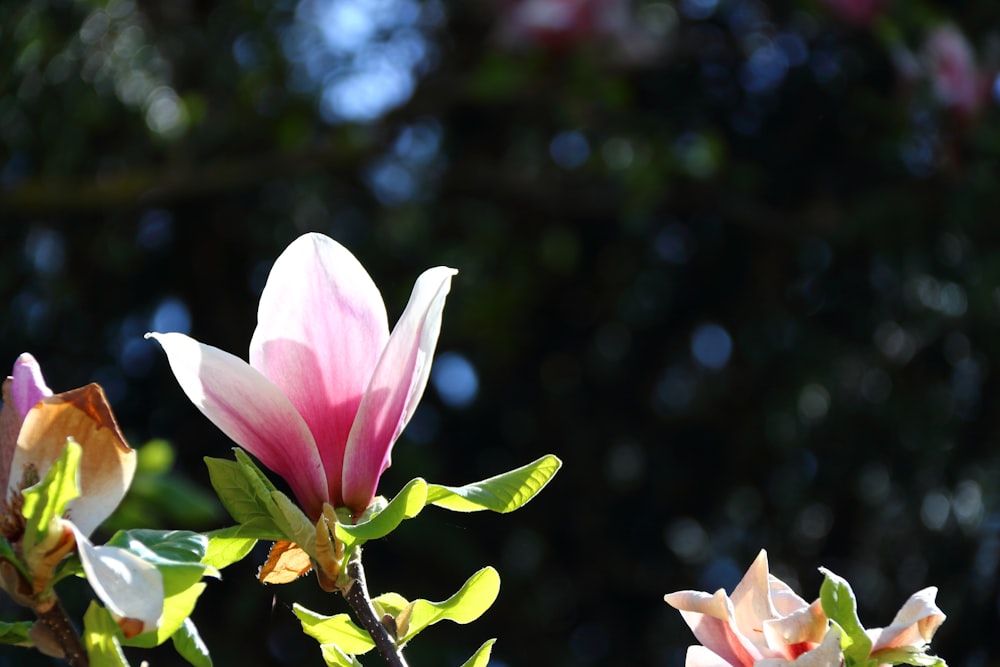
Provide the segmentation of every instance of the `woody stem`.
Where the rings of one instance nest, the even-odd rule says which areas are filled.
[[[68,617],[58,598],[53,598],[53,604],[43,611],[39,606],[34,609],[39,622],[48,632],[51,637],[62,650],[66,661],[72,667],[89,667],[89,658],[78,633]]]
[[[390,667],[409,667],[396,643],[395,638],[390,635],[386,627],[378,617],[373,605],[366,585],[363,566],[360,557],[360,548],[357,548],[346,568],[352,582],[349,588],[342,593],[364,629],[369,633],[373,640],[379,653]]]

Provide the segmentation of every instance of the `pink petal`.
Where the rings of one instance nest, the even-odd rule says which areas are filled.
[[[844,661],[841,651],[840,631],[832,627],[827,633],[820,645],[800,655],[790,662],[784,659],[765,659],[757,662],[755,667],[840,667]]]
[[[765,647],[766,643],[762,630],[764,622],[777,616],[770,596],[771,586],[766,550],[761,550],[743,578],[730,596],[734,609],[735,624],[756,646]]]
[[[391,335],[363,397],[345,452],[343,478],[343,502],[356,514],[363,512],[374,497],[380,475],[390,464],[391,447],[411,417],[423,393],[429,376],[433,354],[439,337],[443,308],[456,269],[437,267],[425,271],[417,280],[407,306]]]
[[[722,589],[711,595],[707,593],[694,591],[682,591],[666,595],[665,601],[680,611],[683,618],[701,644],[732,665],[753,665],[756,660],[762,657],[761,653],[748,638],[743,635],[734,623],[733,605]]]
[[[763,630],[769,648],[788,657],[795,657],[799,645],[808,645],[819,644],[824,638],[827,633],[829,623],[822,609],[820,601],[818,600],[811,605],[805,607],[783,617],[763,622]]]
[[[937,587],[928,587],[912,595],[896,615],[891,625],[885,628],[869,630],[868,633],[873,642],[872,653],[888,648],[912,647],[919,648],[929,643],[938,628],[947,617],[936,605],[935,600],[937,591]]]
[[[26,416],[29,410],[39,401],[46,397],[51,396],[53,392],[46,384],[39,365],[32,355],[28,353],[23,353],[18,357],[13,369],[11,393],[14,403],[22,419]]]
[[[698,645],[694,645],[689,647],[686,654],[685,667],[743,667],[743,665],[731,663],[721,657],[703,646]],[[746,663],[746,667],[750,667],[753,663]]]
[[[151,333],[146,336],[156,339],[166,352],[172,370],[179,384],[190,400],[224,433],[259,459],[262,464],[286,480],[306,513],[315,518],[322,512],[322,503],[328,499],[326,481],[316,444],[305,422],[279,388],[238,357],[178,333]]]
[[[769,584],[771,600],[777,615],[784,616],[798,612],[810,606],[806,601],[797,594],[785,583],[773,575],[769,575]]]
[[[265,376],[287,396],[312,432],[324,467],[331,501],[341,505],[341,475],[345,447],[363,395],[389,336],[387,318],[381,294],[364,268],[348,250],[331,239],[319,234],[306,234],[293,242],[275,261],[260,300],[257,326],[250,344],[250,364]]]

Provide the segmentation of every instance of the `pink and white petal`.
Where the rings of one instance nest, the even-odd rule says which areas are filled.
[[[387,317],[382,296],[366,270],[347,249],[326,236],[312,233],[301,236],[290,244],[273,265],[259,303],[258,324],[250,343],[250,364],[264,375],[288,397],[312,432],[325,468],[330,497],[339,504],[344,450],[363,395],[389,337]]]
[[[785,616],[796,612],[811,606],[804,599],[797,594],[784,582],[773,575],[770,575],[769,582],[771,601],[778,616]]]
[[[888,648],[912,647],[919,648],[930,642],[937,629],[947,617],[936,605],[935,600],[937,591],[937,587],[928,587],[912,595],[898,612],[889,627],[869,630],[868,633],[873,642],[872,653]]]
[[[124,549],[112,546],[94,546],[85,535],[70,522],[66,522],[74,529],[79,557],[88,581],[91,587],[120,625],[131,627],[138,621],[142,626],[135,634],[149,631],[158,627],[161,621],[165,594],[162,576],[155,566]]]
[[[828,631],[829,623],[818,600],[811,605],[785,616],[763,622],[763,631],[769,648],[790,657],[794,657],[794,647],[803,644],[819,644],[825,637]]]
[[[685,667],[744,667],[744,664],[736,664],[729,662],[709,649],[699,645],[691,645],[686,652]],[[752,663],[746,663],[745,667],[751,667]]]
[[[832,627],[821,644],[812,649],[801,654],[793,660],[789,661],[781,658],[760,660],[756,663],[755,667],[840,667],[843,661],[841,650],[840,631]]]
[[[730,596],[733,606],[736,626],[758,647],[765,647],[766,643],[762,629],[763,622],[777,616],[770,597],[770,579],[766,550],[761,550],[741,581]]]
[[[343,502],[356,513],[363,512],[374,496],[380,475],[390,464],[392,446],[413,414],[426,386],[440,330],[443,310],[453,277],[458,271],[445,267],[435,267],[424,272],[416,282],[408,304],[390,337],[364,395],[348,440],[343,469]]]
[[[305,511],[311,517],[318,517],[328,496],[326,481],[316,444],[306,423],[286,396],[262,374],[237,357],[178,333],[151,333],[146,336],[157,340],[166,352],[170,366],[180,386],[195,406],[229,437],[256,457],[265,466],[285,479]]]
[[[721,589],[713,595],[696,591],[682,591],[666,595],[665,601],[680,611],[683,618],[701,644],[733,665],[751,665],[763,656],[758,648],[738,630],[733,619],[733,607],[725,592]]]
[[[53,392],[46,384],[39,365],[33,356],[28,353],[23,353],[18,358],[13,366],[11,394],[15,405],[22,419],[26,416],[29,410],[39,401],[46,397],[51,396]]]

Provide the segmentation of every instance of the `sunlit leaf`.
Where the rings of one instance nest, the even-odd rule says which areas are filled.
[[[926,648],[902,647],[886,649],[876,652],[874,662],[878,664],[901,665],[899,664],[912,665],[919,667],[947,667],[946,662],[940,658],[926,653]]]
[[[339,647],[332,644],[321,645],[321,651],[325,664],[329,667],[363,667],[360,662],[354,655],[350,655],[346,653]]]
[[[30,574],[8,541],[0,535],[0,560],[4,560],[10,562],[25,578],[30,578]]]
[[[179,590],[173,590],[167,585],[169,581],[165,578],[164,582],[166,591],[162,620],[159,628],[154,632],[145,633],[123,642],[125,645],[149,648],[162,644],[181,628],[184,622],[190,615],[194,608],[198,598],[205,588],[206,584],[198,583]]]
[[[269,494],[277,490],[275,486],[259,468],[248,454],[242,449],[237,447],[233,449],[234,455],[238,463],[248,476],[251,474],[258,480],[260,484]]]
[[[95,602],[91,602],[84,616],[84,630],[82,638],[90,661],[90,667],[130,667],[117,638],[118,627],[108,611]]]
[[[486,641],[461,667],[487,667],[491,654],[492,648],[497,639],[493,638]]]
[[[191,619],[187,617],[182,625],[171,637],[175,650],[194,667],[212,667],[213,663],[206,646]]]
[[[867,664],[872,645],[871,640],[865,632],[857,613],[857,602],[850,584],[844,579],[825,568],[819,568],[825,578],[820,589],[821,605],[826,616],[842,629],[841,644],[846,666]]]
[[[311,555],[315,554],[316,534],[316,527],[296,504],[286,495],[279,491],[272,491],[271,496],[280,514],[281,519],[275,521],[284,532],[287,540],[294,542]]]
[[[133,529],[116,533],[106,544],[131,549],[154,564],[159,562],[172,563],[200,563],[206,553],[208,538],[204,535],[189,531],[170,531],[143,529]]]
[[[412,604],[408,630],[398,638],[401,644],[407,642],[428,626],[443,620],[448,620],[461,624],[466,624],[478,618],[493,604],[499,594],[500,580],[497,571],[491,567],[486,567],[471,576],[453,596],[442,602],[435,602],[419,599],[407,604]],[[401,603],[406,601],[395,592],[376,597],[373,601],[388,612],[395,616],[406,608]]]
[[[268,506],[273,504],[269,490],[264,497],[255,492],[260,489],[248,479],[240,463],[206,456],[205,461],[209,471],[210,481],[224,507],[236,521],[244,527],[245,534],[256,538],[276,540],[284,537],[274,520]]]
[[[363,654],[374,648],[375,644],[367,632],[353,623],[348,614],[344,613],[331,616],[324,616],[305,608],[298,604],[293,604],[293,611],[302,624],[303,632],[317,640],[322,645],[336,645],[349,654]]]
[[[347,544],[358,543],[383,537],[393,531],[403,520],[412,518],[419,514],[427,502],[427,492],[428,486],[423,479],[417,478],[408,482],[385,508],[366,522],[350,526],[337,523],[335,528],[337,537]]]
[[[514,511],[528,502],[543,489],[561,467],[561,460],[553,455],[546,455],[531,463],[511,471],[484,480],[459,487],[452,487],[433,484],[428,485],[427,502],[446,509],[462,512],[472,512],[486,510],[502,513]]]
[[[258,541],[255,537],[248,537],[244,535],[244,526],[237,525],[207,533],[208,542],[205,554],[202,559],[202,563],[220,570],[241,560],[249,554]]]
[[[70,438],[58,459],[54,462],[43,480],[23,491],[24,502],[23,512],[26,522],[23,544],[23,553],[28,554],[47,537],[53,520],[64,515],[67,504],[80,495],[76,480],[82,449],[80,445]]]
[[[29,636],[33,624],[29,621],[22,621],[20,622],[0,622],[0,644],[13,645],[28,647],[34,645]]]
[[[168,594],[181,591],[191,586],[205,576],[219,577],[218,570],[203,563],[202,559],[206,552],[208,540],[206,536],[188,531],[166,531],[139,529],[118,532],[107,542],[107,546],[116,546],[127,549],[158,568],[164,580],[164,587]]]

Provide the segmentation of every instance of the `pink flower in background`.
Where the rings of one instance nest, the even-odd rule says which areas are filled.
[[[964,34],[955,25],[944,25],[936,28],[930,33],[925,46],[925,55],[930,79],[935,97],[945,107],[954,111],[962,118],[974,117],[985,105],[989,99],[990,77],[978,69],[972,48]]]
[[[574,43],[614,35],[626,27],[630,20],[629,3],[619,0],[508,0],[502,4],[501,33],[504,38],[515,43],[535,44],[551,48],[562,48]]]
[[[778,666],[808,655],[811,665],[838,665],[840,661],[839,634],[828,631],[828,623],[818,601],[809,604],[797,595],[783,581],[769,574],[766,551],[762,550],[731,595],[720,589],[713,594],[695,591],[681,591],[665,595],[666,602],[679,610],[701,645],[689,646],[685,667],[750,667],[754,665]]]
[[[937,591],[937,587],[928,587],[912,595],[902,607],[889,626],[866,631],[873,644],[871,654],[873,658],[878,658],[880,652],[902,648],[919,649],[927,645],[947,616],[936,605],[935,600]]]
[[[779,579],[769,574],[766,552],[762,550],[732,594],[728,595],[721,589],[713,594],[694,591],[683,591],[665,595],[665,601],[678,610],[701,644],[689,647],[685,667],[780,667],[785,664],[800,667],[837,667],[843,663],[840,631],[829,623],[818,600],[808,604]],[[905,603],[889,626],[865,631],[873,643],[869,656],[876,661],[882,654],[888,661],[894,659],[889,653],[902,650],[921,654],[946,616],[934,603],[937,588],[930,587],[917,592]]]
[[[381,473],[389,466],[392,446],[412,416],[426,386],[454,268],[432,267],[418,278],[406,309],[390,335],[383,298],[368,273],[347,249],[326,236],[313,233],[298,238],[277,258],[262,294],[258,311],[258,324],[250,343],[249,362],[179,333],[150,333],[163,346],[176,379],[192,402],[227,435],[287,481],[305,512],[315,520],[326,502],[360,515],[373,500]]]
[[[832,13],[842,20],[852,24],[862,26],[870,24],[883,10],[884,0],[824,0],[824,3]]]

